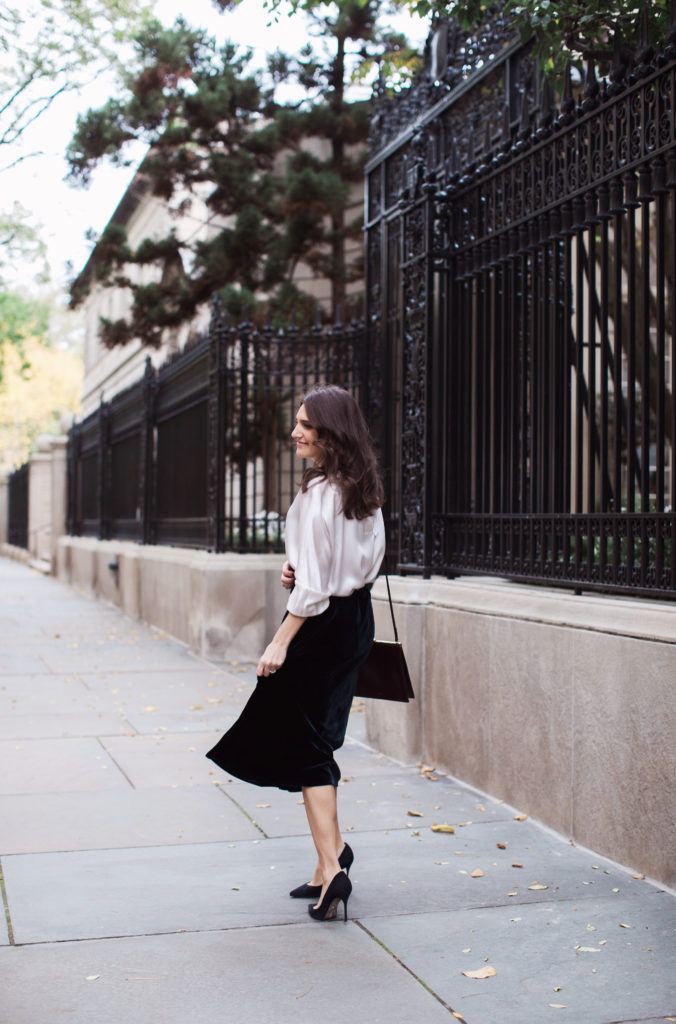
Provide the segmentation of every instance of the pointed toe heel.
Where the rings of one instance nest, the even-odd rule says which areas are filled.
[[[301,899],[299,898],[316,899],[321,895],[321,886],[319,885],[315,886],[308,883],[304,883],[289,892],[290,898]]]
[[[305,883],[291,890],[289,894],[291,898],[302,899],[312,899],[316,900],[321,894],[321,885],[316,886],[309,883]],[[349,844],[345,843],[342,851],[338,859],[339,866],[349,875],[350,869],[354,861],[354,853]]]
[[[340,871],[332,880],[327,889],[321,902],[318,906],[308,905],[308,913],[315,920],[323,921],[336,919],[338,903],[343,902],[344,921],[347,921],[347,903],[352,890],[352,885],[346,874]]]

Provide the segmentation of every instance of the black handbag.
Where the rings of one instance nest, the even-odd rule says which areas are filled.
[[[402,645],[399,641],[392,603],[388,577],[385,575],[394,635],[394,641],[374,640],[370,653],[360,669],[355,696],[405,702],[415,697]]]

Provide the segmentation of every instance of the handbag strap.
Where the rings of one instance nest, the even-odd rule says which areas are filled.
[[[387,573],[385,573],[385,577],[387,589],[389,605],[390,609],[394,633],[395,642],[398,643],[398,633],[396,625],[390,589],[389,580]]]

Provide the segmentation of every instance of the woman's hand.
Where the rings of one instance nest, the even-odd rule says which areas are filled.
[[[277,671],[285,662],[289,645],[305,621],[305,618],[288,612],[259,661],[257,668],[257,675],[266,677]]]
[[[293,589],[295,582],[295,572],[290,563],[286,561],[282,569],[281,582],[282,587],[289,590]]]
[[[257,676],[262,676],[266,677],[274,673],[285,662],[287,651],[287,645],[273,639],[267,647],[260,659],[257,668]]]

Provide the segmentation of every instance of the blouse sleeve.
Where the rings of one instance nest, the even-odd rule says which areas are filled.
[[[333,489],[325,484],[317,484],[309,487],[302,497],[304,506],[300,517],[297,554],[294,566],[295,574],[295,585],[288,600],[287,609],[290,613],[303,617],[319,615],[329,606],[330,582],[334,550],[335,511]]]

